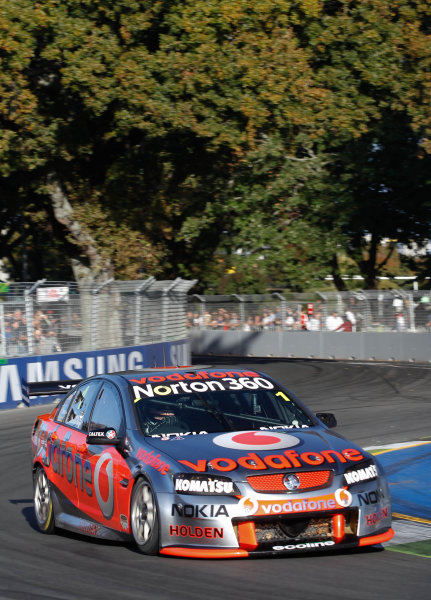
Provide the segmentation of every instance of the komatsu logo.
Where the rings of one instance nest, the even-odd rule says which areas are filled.
[[[232,494],[234,489],[232,481],[223,481],[215,479],[211,480],[200,480],[181,478],[175,479],[175,491],[193,493],[203,493],[226,494]]]
[[[371,465],[361,469],[356,469],[345,473],[344,475],[345,481],[348,485],[352,485],[359,482],[364,481],[370,480],[374,479],[378,477],[378,473],[377,469],[375,465]]]

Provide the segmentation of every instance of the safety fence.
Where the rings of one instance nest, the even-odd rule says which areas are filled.
[[[255,295],[220,295],[216,296],[192,294],[188,296],[187,325],[188,329],[209,330],[223,330],[251,332],[259,331],[382,332],[431,332],[431,291],[417,291],[391,290],[373,291],[366,290],[343,292],[317,292],[305,298],[303,294],[289,299],[279,293]]]
[[[34,283],[2,284],[0,288],[0,354],[4,357],[14,357],[50,354],[60,352],[74,352],[133,346],[183,339],[187,337],[186,318],[187,292],[196,282],[178,278],[171,281],[157,281],[153,276],[141,281],[117,281],[113,279],[101,283],[81,284],[66,282],[49,282],[42,280]]]

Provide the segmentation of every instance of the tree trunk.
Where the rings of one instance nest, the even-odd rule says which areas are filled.
[[[115,288],[115,284],[109,284],[102,287],[102,284],[111,280],[114,272],[112,261],[101,254],[92,236],[82,226],[76,216],[73,208],[61,186],[56,175],[51,175],[49,179],[49,192],[55,218],[64,226],[76,245],[81,251],[88,263],[76,259],[72,259],[72,269],[79,288],[80,296],[82,331],[82,349],[92,349],[113,347],[122,345],[122,339],[120,323],[120,310],[121,304],[119,295]]]
[[[372,233],[369,250],[369,255],[367,260],[362,260],[359,265],[361,272],[364,277],[365,281],[365,288],[369,290],[374,290],[378,288],[377,271],[376,267],[377,255],[377,251],[380,240],[381,239],[377,236]]]
[[[344,281],[341,276],[340,273],[337,256],[335,255],[334,255],[331,260],[331,274],[333,278],[334,285],[335,285],[338,291],[344,291],[346,290],[346,286]]]

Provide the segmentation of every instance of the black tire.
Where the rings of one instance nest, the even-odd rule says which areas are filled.
[[[34,474],[34,508],[37,524],[40,531],[46,534],[50,534],[54,532],[55,526],[55,522],[51,486],[45,471],[42,467],[37,467],[37,468]]]
[[[147,555],[156,555],[159,551],[159,524],[157,504],[155,495],[150,483],[145,478],[140,478],[136,482],[132,492],[130,511],[130,519],[133,536],[136,545],[140,552]]]

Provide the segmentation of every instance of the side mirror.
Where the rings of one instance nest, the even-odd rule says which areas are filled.
[[[337,426],[337,421],[335,415],[331,413],[316,413],[317,418],[327,427],[329,428],[333,428]]]
[[[89,444],[117,445],[121,440],[117,436],[116,430],[112,428],[104,428],[102,429],[90,430],[88,434],[87,433],[86,443]]]

